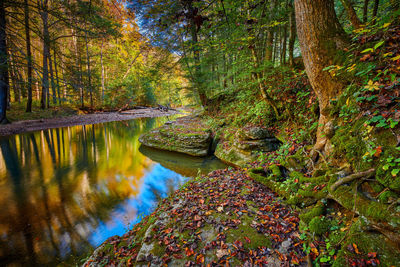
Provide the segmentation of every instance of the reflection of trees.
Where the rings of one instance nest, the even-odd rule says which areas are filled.
[[[145,169],[150,163],[138,150],[139,145],[138,137],[141,132],[154,124],[154,120],[138,120],[133,121],[55,129],[29,134],[20,135],[0,140],[1,149],[6,173],[0,169],[0,177],[7,177],[7,183],[0,186],[0,203],[2,210],[0,217],[0,265],[7,262],[31,263],[33,266],[37,263],[53,265],[57,262],[56,258],[66,258],[71,252],[75,254],[84,253],[90,248],[88,241],[90,236],[99,223],[110,219],[110,212],[127,197],[136,195]]]
[[[23,226],[22,229],[11,229],[15,231],[21,232],[24,238],[25,248],[26,249],[28,258],[30,263],[36,264],[36,256],[34,250],[33,237],[31,229],[32,224],[30,222],[31,215],[30,213],[31,209],[27,200],[28,196],[23,182],[23,175],[20,168],[19,163],[17,152],[16,148],[11,146],[9,140],[3,138],[0,142],[1,151],[4,159],[6,168],[10,175],[10,183],[11,189],[13,193],[17,211],[17,217],[9,218],[12,220],[16,219],[19,222],[11,225],[14,226]],[[19,256],[17,255],[8,255],[2,260],[8,260],[7,257],[14,258],[11,256]],[[13,248],[14,252],[18,251]],[[15,141],[11,143],[15,145]]]

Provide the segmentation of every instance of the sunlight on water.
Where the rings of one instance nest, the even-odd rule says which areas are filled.
[[[29,262],[34,265],[52,265],[62,262],[78,263],[78,259],[106,240],[110,236],[123,234],[130,227],[140,221],[140,217],[151,213],[158,201],[177,189],[190,176],[195,176],[199,171],[204,173],[224,166],[221,162],[211,159],[200,159],[143,148],[139,151],[140,144],[138,140],[140,134],[160,124],[163,119],[140,119],[129,121],[53,129],[18,135],[0,139],[0,203],[1,207],[0,220],[0,265],[23,265]]]

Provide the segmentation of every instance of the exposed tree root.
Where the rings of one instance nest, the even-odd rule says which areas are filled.
[[[368,178],[374,175],[375,173],[375,169],[371,169],[366,171],[352,174],[345,177],[339,180],[330,186],[330,191],[335,191],[340,185],[351,182],[351,181],[362,178]]]

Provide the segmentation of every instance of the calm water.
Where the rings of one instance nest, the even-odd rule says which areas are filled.
[[[61,262],[73,265],[80,263],[80,259],[110,236],[122,234],[143,216],[151,213],[158,201],[176,189],[191,176],[195,176],[199,172],[206,173],[212,170],[225,167],[221,162],[211,158],[200,159],[156,150],[140,146],[138,139],[140,134],[163,123],[167,118],[147,119],[54,129],[18,135],[0,139],[0,265],[18,266],[35,265],[56,265]]]

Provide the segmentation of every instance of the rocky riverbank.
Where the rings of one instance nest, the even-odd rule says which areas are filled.
[[[111,266],[160,266],[164,264],[171,266],[218,266],[222,265],[233,266],[273,266],[306,265],[306,256],[302,249],[304,242],[300,239],[298,214],[288,206],[277,200],[274,193],[262,185],[251,180],[246,174],[244,170],[232,170],[216,171],[188,183],[162,202],[154,212],[131,230],[121,237],[116,236],[109,239],[100,246],[86,262],[84,266],[97,266],[101,264]]]
[[[141,137],[142,143],[151,147],[201,156],[214,154],[222,160],[239,168],[215,171],[190,182],[162,202],[153,214],[147,217],[122,237],[112,237],[96,250],[86,262],[85,266],[96,266],[100,264],[126,266],[160,266],[166,264],[170,266],[217,266],[222,265],[245,266],[291,266],[317,263],[323,266],[395,266],[400,260],[398,249],[399,240],[400,211],[396,190],[385,189],[375,181],[365,179],[375,175],[375,169],[353,174],[348,166],[336,167],[323,163],[311,172],[306,172],[309,161],[307,147],[300,149],[293,145],[282,144],[269,129],[255,126],[249,126],[239,129],[224,125],[216,129],[201,121],[201,117],[184,117],[167,124]],[[261,152],[269,158],[265,163],[256,161]],[[339,131],[333,139],[341,137]],[[391,142],[391,138],[386,138],[385,142]],[[359,176],[364,178],[358,182]]]

